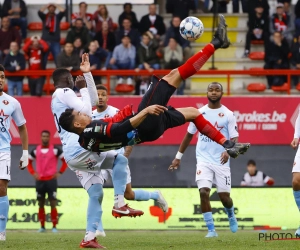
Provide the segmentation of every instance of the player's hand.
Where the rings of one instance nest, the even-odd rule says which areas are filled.
[[[180,159],[176,159],[176,158],[171,162],[173,163],[169,166],[168,170],[174,171],[172,170],[177,170],[180,165],[181,161]]]
[[[39,175],[36,173],[34,173],[33,176],[35,180],[39,180]]]
[[[19,167],[22,171],[23,170],[28,166],[28,150],[23,150],[23,154],[21,158],[20,159],[20,163]]]
[[[83,73],[87,73],[90,72],[90,68],[89,55],[88,53],[84,53],[82,56],[82,61],[80,65],[80,69]]]
[[[56,173],[53,177],[54,179],[58,179],[58,177],[59,177],[63,174],[59,173]]]
[[[79,90],[86,87],[86,82],[84,77],[80,75],[76,77],[75,84],[76,88],[80,89]]]
[[[224,151],[221,155],[221,163],[222,165],[228,162],[229,157],[230,157],[228,153],[226,152],[228,151]]]
[[[157,105],[152,105],[146,108],[147,109],[147,113],[151,115],[157,115],[157,116],[161,114],[162,113],[167,110],[167,108],[163,106]]]
[[[299,142],[299,138],[294,138],[292,142],[291,141],[291,146],[294,150],[295,149],[298,147]]]

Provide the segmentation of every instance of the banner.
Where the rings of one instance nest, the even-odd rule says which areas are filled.
[[[244,142],[249,142],[254,145],[280,145],[288,144],[292,141],[294,132],[294,126],[299,110],[299,97],[248,97],[223,97],[222,103],[235,113],[238,124],[238,129],[240,134],[239,141]],[[52,134],[52,143],[56,144],[60,144],[59,137],[54,124],[54,119],[50,107],[51,97],[45,97],[41,98],[35,97],[18,97],[26,118],[30,144],[40,144],[40,132],[45,129],[50,130]],[[158,140],[146,144],[150,145],[173,145],[180,144],[186,132],[188,124],[183,125],[183,126],[167,130]],[[171,98],[169,104],[176,108],[183,107],[195,107],[199,108],[208,103],[206,97],[178,97],[176,96]],[[128,104],[133,104],[136,111],[142,97],[119,97],[113,96],[109,98],[109,104],[118,108],[122,108]],[[20,144],[18,129],[13,123],[10,130],[13,139],[12,144]],[[195,135],[191,144],[196,144],[197,139]],[[0,109],[0,117],[5,115]]]
[[[113,203],[113,189],[104,188],[105,196],[102,204],[103,212],[103,223],[104,229],[111,230],[151,230],[206,229],[199,202],[199,191],[195,188],[187,188],[185,189],[173,188],[160,189],[168,203],[169,207],[169,211],[165,213],[151,200],[143,202],[130,201],[130,206],[136,209],[140,209],[144,211],[144,215],[136,218],[125,217],[116,220],[111,214]],[[291,188],[232,188],[231,195],[235,208],[235,214],[239,224],[239,229],[268,229],[273,230],[290,229],[294,229],[298,227],[299,218],[299,213],[294,200]],[[41,226],[38,221],[38,203],[35,198],[35,188],[8,188],[8,194],[10,203],[8,229],[37,229]],[[86,215],[88,195],[84,189],[80,188],[60,188],[57,195],[58,199],[58,204],[57,208],[59,216],[59,220],[58,229],[79,229],[84,230],[86,226]],[[210,198],[213,216],[216,229],[229,229],[229,224],[227,216],[215,190],[213,188]],[[47,215],[46,228],[51,228],[50,209],[49,203],[45,210]],[[284,209],[281,204],[285,204]]]

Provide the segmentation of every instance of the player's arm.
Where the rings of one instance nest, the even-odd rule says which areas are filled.
[[[33,167],[33,164],[32,164],[36,157],[34,148],[29,155],[29,162],[27,168],[28,172],[33,176],[35,180],[38,180],[39,178],[38,174],[35,171]]]
[[[295,127],[294,138],[291,143],[291,147],[294,149],[296,149],[298,147],[300,134],[300,113],[299,111],[298,116],[295,123]]]
[[[182,141],[178,151],[174,159],[168,169],[172,171],[177,169],[180,165],[182,156],[186,149],[189,145],[192,139],[194,134],[198,131],[195,125],[191,122],[188,127],[187,132],[185,136]]]
[[[130,158],[129,157],[133,149],[133,146],[127,146],[125,148],[124,155],[126,158]]]
[[[23,152],[22,156],[20,160],[20,164],[19,168],[22,170],[23,170],[27,167],[28,163],[28,136],[26,124],[22,124],[24,125],[18,126],[18,128],[19,132],[21,141],[22,142],[22,146]]]
[[[263,174],[263,179],[264,183],[268,185],[269,186],[270,186],[274,185],[274,181],[275,182],[273,178],[268,176],[264,173]]]
[[[55,180],[56,179],[62,175],[66,170],[68,166],[65,160],[63,155],[63,151],[59,148],[58,147],[56,148],[57,150],[56,156],[61,160],[62,164],[60,168],[59,172],[57,172],[54,176]]]

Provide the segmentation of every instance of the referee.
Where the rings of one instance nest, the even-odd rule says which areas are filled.
[[[41,133],[41,139],[42,143],[32,150],[29,156],[29,164],[27,168],[31,175],[35,178],[36,182],[36,190],[39,207],[38,217],[41,224],[41,228],[37,232],[46,232],[45,225],[46,218],[45,209],[45,196],[47,192],[48,198],[50,202],[51,210],[51,220],[53,224],[52,232],[57,232],[56,226],[58,223],[58,213],[56,207],[57,180],[57,178],[67,169],[67,165],[63,157],[63,153],[61,149],[51,144],[50,143],[50,132],[47,130],[43,130]],[[57,171],[57,166],[58,158],[62,161],[62,165],[58,173]],[[34,170],[32,163],[36,159],[36,170]]]

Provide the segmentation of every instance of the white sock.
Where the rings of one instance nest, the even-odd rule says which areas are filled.
[[[85,236],[84,239],[85,243],[87,241],[93,240],[95,237],[95,233],[90,231],[87,231]]]
[[[115,195],[114,200],[114,205],[117,209],[118,208],[125,206],[125,204],[124,195]]]

